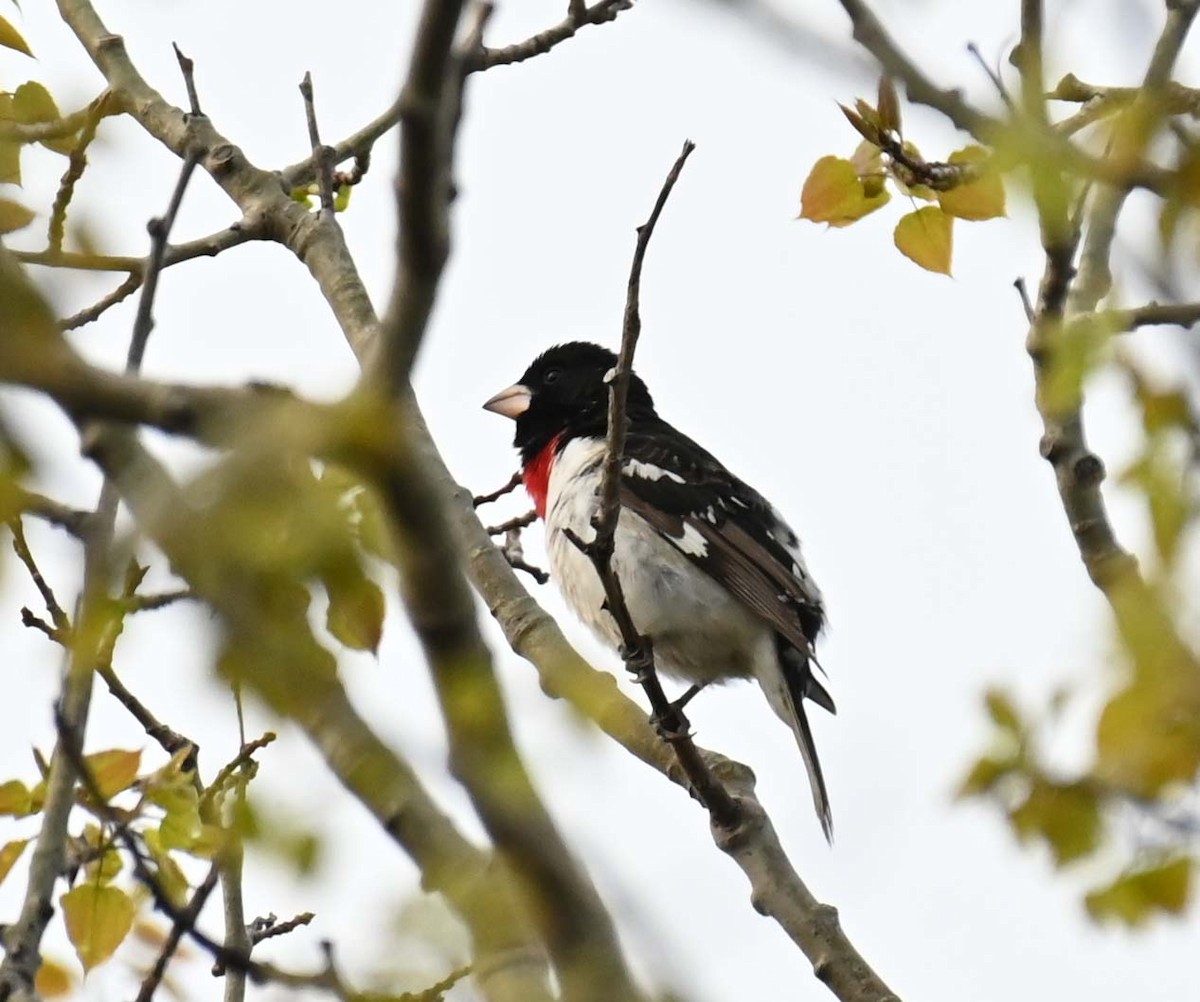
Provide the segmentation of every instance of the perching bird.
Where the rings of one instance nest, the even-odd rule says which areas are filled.
[[[726,469],[715,457],[659,417],[644,382],[634,373],[628,387],[628,423],[620,489],[621,506],[612,565],[621,582],[629,611],[638,632],[650,639],[659,671],[700,686],[735,678],[756,678],[775,713],[791,727],[806,766],[816,810],[827,839],[832,835],[832,820],[826,788],[803,703],[806,698],[835,713],[831,697],[812,674],[813,646],[825,620],[821,592],[805,567],[796,534],[762,496]],[[605,377],[616,365],[616,355],[596,344],[577,342],[551,347],[532,363],[517,383],[493,396],[483,407],[515,420],[524,484],[546,526],[547,549],[553,577],[570,607],[602,640],[617,649],[622,637],[605,606],[604,590],[591,560],[567,536],[568,529],[585,541],[592,540],[606,446],[609,388]]]

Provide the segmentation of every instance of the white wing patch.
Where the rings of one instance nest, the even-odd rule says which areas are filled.
[[[682,537],[671,537],[672,542],[683,552],[689,556],[702,557],[706,556],[708,552],[708,544],[699,530],[689,523],[684,522]]]
[[[642,461],[635,459],[627,459],[622,471],[627,475],[634,476],[653,482],[665,478],[679,484],[685,484],[685,479],[676,473],[662,468],[652,463]]]

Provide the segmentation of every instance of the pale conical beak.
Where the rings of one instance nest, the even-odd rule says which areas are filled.
[[[531,391],[525,386],[521,384],[516,384],[501,391],[492,397],[483,405],[483,409],[508,417],[515,420],[529,408],[531,400]]]

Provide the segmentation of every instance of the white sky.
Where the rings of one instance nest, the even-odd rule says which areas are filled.
[[[1058,746],[1065,762],[1087,762],[1087,718],[1112,658],[1106,607],[1084,576],[1043,460],[1014,277],[1040,274],[1036,232],[1014,192],[1013,220],[958,226],[954,280],[922,273],[892,249],[890,228],[907,207],[897,202],[853,229],[834,232],[794,220],[806,171],[825,152],[850,153],[857,139],[834,105],[873,89],[778,46],[710,4],[644,0],[613,24],[589,29],[548,57],[473,77],[462,139],[454,255],[419,367],[418,387],[430,423],[455,474],[477,490],[501,484],[514,467],[509,426],[478,407],[548,343],[581,337],[616,345],[633,237],[685,136],[699,143],[654,238],[644,276],[639,366],[663,413],[766,493],[799,529],[834,625],[821,652],[841,714],[815,721],[835,813],[837,845],[824,846],[791,737],[750,685],[704,694],[691,713],[700,741],[752,765],[786,848],[818,896],[836,905],[855,944],[902,997],[930,1002],[1054,998],[1173,1000],[1195,996],[1197,915],[1132,936],[1088,924],[1081,891],[1109,871],[1090,866],[1056,875],[1042,850],[1020,851],[993,810],[951,803],[952,788],[987,736],[980,698],[988,683],[1007,684],[1035,706],[1065,683],[1085,697]],[[828,997],[779,928],[752,911],[742,874],[711,845],[702,811],[623,752],[581,730],[491,631],[521,746],[554,813],[622,921],[629,949],[643,967],[696,1000]],[[395,97],[416,3],[116,2],[101,7],[146,76],[179,104],[185,101],[170,41],[192,56],[204,111],[260,165],[281,166],[305,155],[308,143],[297,82],[312,70],[323,137],[332,142],[372,118]],[[163,279],[146,369],[154,378],[230,382],[267,378],[328,399],[350,387],[357,369],[315,287],[285,250],[261,244],[170,270]],[[349,970],[424,960],[395,942],[384,915],[416,891],[416,873],[293,735],[264,753],[258,796],[337,838],[320,881],[299,885],[280,866],[252,863],[248,913],[317,911],[313,928],[262,954],[317,965],[316,938],[333,937]],[[237,747],[231,700],[208,675],[209,624],[201,611],[178,608],[138,618],[120,642],[117,670],[164,719],[200,741],[209,771]],[[443,741],[430,687],[400,614],[390,617],[380,658],[344,656],[343,674],[364,713],[477,833],[465,801],[445,775]],[[106,121],[72,213],[113,253],[144,253],[144,221],[167,204],[176,163],[131,123]],[[34,778],[29,745],[49,746],[58,654],[17,615],[38,596],[10,558],[0,580],[0,778]],[[890,3],[877,7],[930,71],[987,101],[989,85],[964,48],[972,40],[995,62],[1015,40],[1016,4]],[[1068,66],[1089,81],[1133,83],[1149,55],[1158,4],[1107,1],[1050,5],[1051,79]],[[0,52],[0,85],[9,90],[33,74],[70,109],[99,91],[98,76],[47,4],[26,3],[21,24],[40,62]],[[392,270],[394,144],[388,138],[341,222],[376,303],[384,303]],[[50,407],[5,394],[40,456],[44,488],[80,506],[93,504],[98,478],[77,456],[73,433]],[[1087,411],[1094,444],[1115,471],[1132,446],[1121,387],[1102,380]],[[186,240],[229,224],[237,213],[207,177],[195,179],[174,236]],[[503,45],[560,19],[565,3],[506,0],[492,20],[488,42]],[[92,358],[113,364],[122,356],[135,309],[131,301],[73,337]],[[73,595],[76,549],[58,534],[31,526],[29,536],[61,598]],[[149,743],[99,688],[89,747]],[[27,158],[26,204],[48,207],[62,163],[36,153]],[[908,135],[933,157],[963,144],[928,114],[908,112]],[[66,281],[46,286],[67,312],[87,304],[116,282]],[[848,36],[839,6],[828,0],[792,5],[840,43]],[[1139,511],[1111,488],[1118,527],[1133,544],[1146,537]],[[127,996],[120,971],[92,979],[91,997]],[[0,890],[0,920],[14,915],[22,882],[14,873]],[[620,666],[568,619],[568,632],[598,664]],[[186,980],[191,998],[209,998],[216,990],[199,962]],[[1173,333],[1138,336],[1170,360]],[[564,610],[550,586],[537,593],[556,615]],[[0,842],[32,830],[4,820]],[[253,707],[251,730],[276,726]]]

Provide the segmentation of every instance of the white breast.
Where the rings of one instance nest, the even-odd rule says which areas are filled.
[[[770,628],[688,560],[685,550],[706,545],[695,530],[675,544],[663,537],[636,514],[623,509],[617,526],[613,564],[624,590],[629,611],[639,631],[652,639],[658,666],[664,673],[694,681],[710,681],[718,677],[755,675],[776,664]],[[604,642],[617,649],[622,641],[612,617],[603,609],[605,595],[592,563],[565,535],[568,528],[586,542],[595,537],[592,520],[597,509],[605,442],[578,438],[568,443],[555,461],[549,478],[546,519],[547,549],[553,576],[568,605]]]

